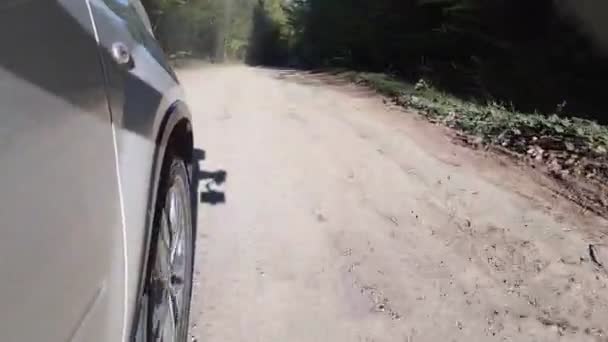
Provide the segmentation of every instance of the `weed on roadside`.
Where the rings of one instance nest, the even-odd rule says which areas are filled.
[[[473,147],[492,147],[507,151],[512,155],[523,158],[536,164],[543,164],[550,175],[560,180],[575,178],[580,181],[597,186],[598,191],[591,198],[596,208],[604,208],[599,212],[604,212],[608,206],[608,201],[604,194],[608,184],[608,127],[589,120],[561,115],[543,115],[536,113],[522,113],[497,102],[481,103],[464,100],[437,90],[423,79],[414,85],[381,73],[345,72],[340,75],[357,84],[369,87],[390,98],[398,105],[415,110],[431,122],[449,127],[457,131],[462,142]]]

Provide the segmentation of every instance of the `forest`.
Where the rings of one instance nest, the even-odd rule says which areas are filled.
[[[413,82],[423,79],[433,86],[458,96],[483,102],[494,101],[520,111],[577,116],[607,122],[603,113],[606,107],[602,94],[608,69],[602,43],[602,36],[593,25],[586,25],[585,9],[577,8],[576,0],[255,0],[144,0],[157,36],[168,53],[185,54],[214,61],[243,60],[251,64],[310,68],[340,68],[383,73]]]

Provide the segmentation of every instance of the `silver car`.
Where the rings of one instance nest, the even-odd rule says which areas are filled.
[[[186,341],[193,264],[194,240],[192,174],[192,126],[181,88],[152,33],[148,18],[138,0],[1,0],[0,5],[0,207],[0,341]]]

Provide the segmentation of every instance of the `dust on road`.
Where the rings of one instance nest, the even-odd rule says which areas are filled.
[[[191,333],[199,341],[494,341],[605,341],[608,333],[608,294],[606,273],[589,259],[588,244],[602,242],[608,222],[586,213],[533,182],[527,170],[452,144],[444,131],[398,109],[389,108],[370,92],[354,86],[332,86],[296,72],[232,66],[208,68],[192,68],[180,71],[194,117],[195,144],[208,155],[200,167],[207,171],[226,170],[228,180],[220,190],[227,196],[225,205],[200,205],[195,296],[193,300]]]

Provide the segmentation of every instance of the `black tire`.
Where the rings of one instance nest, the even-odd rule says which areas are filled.
[[[192,216],[191,193],[191,183],[185,162],[177,157],[171,156],[166,162],[159,188],[154,224],[153,236],[150,251],[146,291],[148,293],[146,341],[183,342],[188,340],[189,317],[192,288],[194,257],[194,246],[195,242]],[[167,338],[166,317],[170,316],[171,312],[175,318],[173,329],[169,335],[176,337],[173,339]],[[178,245],[183,247],[183,257],[179,255],[179,259],[184,261],[179,263],[180,276],[174,275],[174,256],[182,252],[175,252],[182,249]],[[183,221],[183,229],[184,241],[181,243],[181,235],[172,227],[180,225]],[[182,289],[178,299],[174,298],[174,287]],[[182,276],[182,267],[184,271]]]

